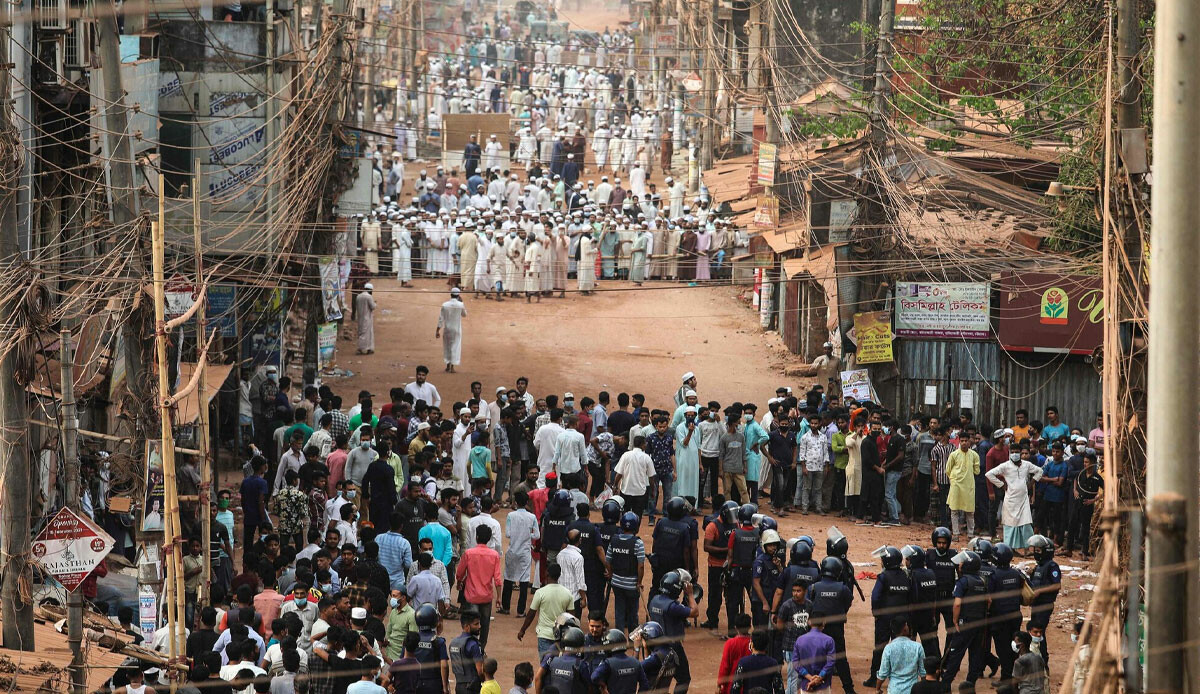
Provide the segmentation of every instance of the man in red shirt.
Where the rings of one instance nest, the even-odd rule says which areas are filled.
[[[456,570],[456,579],[461,584],[463,596],[479,613],[482,628],[479,637],[480,644],[486,648],[490,626],[492,605],[499,601],[499,590],[502,585],[500,554],[486,545],[492,540],[492,529],[484,524],[476,528],[476,545],[463,553]]]
[[[529,492],[529,509],[537,519],[540,527],[542,516],[551,495],[558,489],[558,477],[556,472],[548,472],[545,477],[545,486]],[[545,583],[547,579],[545,558],[541,546],[540,540],[534,540],[533,547],[533,558],[537,564],[537,568],[541,582]]]
[[[750,634],[752,622],[750,615],[742,613],[737,615],[734,626],[737,634],[725,641],[718,671],[718,687],[721,694],[729,694],[738,661],[751,653],[751,638]]]

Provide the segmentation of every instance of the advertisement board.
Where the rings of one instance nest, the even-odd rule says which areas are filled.
[[[998,296],[994,323],[998,342],[1008,350],[1089,355],[1103,343],[1104,298],[1101,278],[1096,276],[1069,275],[1009,271],[1003,274],[996,288]]]
[[[956,283],[902,282],[896,285],[894,307],[896,335],[902,337],[964,339],[982,340],[990,337],[990,283]]]

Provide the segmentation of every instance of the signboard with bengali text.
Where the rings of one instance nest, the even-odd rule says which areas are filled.
[[[902,337],[986,340],[990,335],[990,283],[962,283],[902,282],[896,285],[894,307],[896,335]]]

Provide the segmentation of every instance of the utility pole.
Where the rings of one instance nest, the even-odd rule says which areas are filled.
[[[109,160],[108,170],[111,200],[110,209],[112,225],[119,228],[129,228],[139,214],[139,198],[135,189],[134,162],[128,124],[128,116],[120,68],[120,37],[116,19],[117,11],[113,0],[108,0],[102,6],[93,1],[92,10],[97,23],[102,79],[104,87],[103,100],[97,106],[102,112]],[[141,348],[145,336],[143,323],[136,312],[122,324],[123,350],[127,390],[133,403],[142,403],[146,401],[143,379],[144,367]],[[125,279],[140,281],[144,275],[139,244],[126,267]],[[134,233],[140,233],[140,225]]]
[[[765,4],[767,16],[765,28],[762,33],[763,37],[763,44],[761,60],[763,61],[764,101],[766,132],[767,143],[778,145],[781,140],[780,111],[778,103],[777,87],[779,83],[775,70],[776,66],[775,56],[778,37],[778,0],[767,0]]]
[[[716,72],[717,68],[716,33],[720,0],[712,0],[712,7],[706,22],[705,31],[704,61],[702,69],[702,86],[704,110],[700,131],[701,137],[701,148],[699,158],[699,167],[701,172],[712,168],[714,159],[715,141],[717,130],[715,126],[716,112]]]
[[[33,604],[24,595],[32,579],[31,568],[27,560],[31,546],[31,484],[26,435],[28,430],[26,392],[17,377],[20,350],[15,343],[22,338],[14,318],[19,311],[22,292],[10,291],[0,302],[0,314],[7,318],[0,322],[0,342],[9,347],[0,359],[0,424],[6,434],[0,438],[0,482],[4,490],[4,503],[0,505],[0,554],[7,559],[0,559],[0,615],[3,648],[30,651],[35,649],[33,626]],[[13,120],[12,81],[9,53],[12,5],[4,18],[0,35],[0,142],[6,145],[11,154],[0,160],[0,172],[6,181],[17,181],[23,167],[17,153],[23,152]],[[0,190],[0,270],[17,279],[22,261],[16,205],[17,185],[9,185]]]
[[[200,353],[207,334],[207,296],[206,292],[206,306],[196,311],[197,331],[197,369],[201,370],[198,383],[199,415],[197,442],[200,459],[200,481],[197,508],[200,515],[201,534],[206,560],[203,565],[198,597],[200,605],[207,605],[212,578],[211,533],[212,516],[209,507],[214,479],[213,468],[210,452],[209,412],[206,377],[207,359],[200,359]],[[204,286],[200,199],[199,195],[201,180],[199,162],[197,158],[193,186],[193,226],[196,272],[196,287]]]
[[[1120,129],[1141,128],[1141,101],[1143,85],[1140,73],[1136,70],[1136,61],[1140,48],[1140,26],[1136,8],[1137,4],[1136,0],[1117,0],[1117,83],[1119,87],[1117,98],[1117,124]]]
[[[66,475],[66,506],[74,511],[81,512],[80,465],[78,446],[78,417],[73,389],[74,367],[74,349],[71,330],[63,330],[60,334],[61,423],[63,432],[61,446]],[[86,694],[86,665],[83,659],[83,597],[80,589],[68,592],[68,608],[67,613],[68,641],[72,654],[71,680],[74,694]]]
[[[1161,0],[1156,9],[1154,60],[1154,180],[1152,189],[1150,283],[1159,299],[1150,301],[1146,492],[1149,533],[1147,559],[1146,692],[1153,694],[1189,691],[1188,660],[1193,657],[1190,639],[1200,637],[1188,608],[1197,600],[1197,486],[1200,482],[1197,439],[1185,433],[1193,430],[1200,401],[1200,371],[1196,359],[1196,346],[1200,340],[1200,317],[1194,304],[1165,301],[1162,297],[1195,297],[1200,295],[1200,239],[1195,232],[1200,223],[1200,196],[1194,195],[1195,162],[1200,159],[1200,113],[1195,106],[1200,97],[1200,77],[1194,68],[1200,64],[1200,5],[1192,0]]]
[[[886,143],[887,135],[885,124],[891,109],[890,101],[892,93],[891,77],[892,37],[894,24],[895,0],[883,0],[880,9],[879,29],[875,54],[875,78],[870,123],[871,140],[873,145],[880,146]]]

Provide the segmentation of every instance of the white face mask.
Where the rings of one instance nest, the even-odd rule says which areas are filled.
[[[1011,642],[1011,646],[1014,653],[1019,653],[1019,644],[1015,640]]]
[[[1043,641],[1043,637],[1039,636],[1031,636],[1032,646],[1030,647],[1035,647],[1040,645]]]
[[[1020,461],[1021,457],[1019,453],[1012,453],[1008,456],[1010,461],[1016,463]]]

